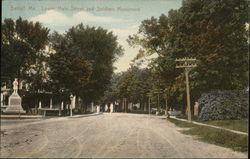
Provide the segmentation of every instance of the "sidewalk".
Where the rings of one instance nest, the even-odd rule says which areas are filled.
[[[41,115],[0,115],[0,119],[39,119],[44,117]]]
[[[220,127],[212,125],[205,124],[193,121],[191,121],[191,123],[203,126],[206,126],[210,127],[224,130],[232,132],[237,134],[244,135],[248,136],[248,133],[243,132],[230,129]],[[190,122],[188,120],[184,119],[177,118],[174,116],[170,116],[171,119],[175,119],[181,121]]]
[[[69,118],[79,118],[83,117],[94,116],[99,115],[104,113],[100,112],[99,113],[85,114],[81,115],[77,115],[69,116]]]
[[[41,115],[19,115],[21,116],[17,115],[0,115],[0,119],[40,119],[44,118],[42,119],[58,118],[64,118],[62,117],[71,118],[76,118],[85,117],[99,115],[103,113],[101,112],[99,113],[87,114],[81,115],[65,116],[48,117],[48,116],[45,117]]]

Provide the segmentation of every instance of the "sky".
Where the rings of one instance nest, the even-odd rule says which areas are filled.
[[[115,72],[125,71],[129,68],[131,61],[137,54],[139,48],[131,48],[126,41],[127,37],[136,33],[140,24],[143,20],[151,18],[153,16],[158,17],[162,14],[167,14],[170,9],[177,9],[181,7],[182,0],[2,0],[2,21],[7,18],[17,19],[19,16],[30,21],[38,21],[50,29],[50,33],[57,30],[59,33],[63,33],[71,27],[81,23],[91,26],[100,27],[112,31],[117,36],[119,44],[124,48],[124,55],[117,60],[114,65],[117,68]]]

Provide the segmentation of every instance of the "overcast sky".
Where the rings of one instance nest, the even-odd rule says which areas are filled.
[[[2,0],[2,20],[5,18],[11,18],[16,19],[20,16],[24,19],[40,22],[51,30],[51,34],[55,30],[61,33],[63,33],[72,26],[81,23],[92,26],[101,27],[113,31],[118,37],[118,42],[124,47],[124,55],[114,64],[117,68],[116,72],[124,71],[128,68],[131,61],[137,54],[138,49],[134,48],[130,48],[126,41],[127,37],[137,32],[139,26],[142,21],[151,17],[151,16],[158,17],[162,14],[167,14],[170,9],[178,9],[181,5],[181,0]]]

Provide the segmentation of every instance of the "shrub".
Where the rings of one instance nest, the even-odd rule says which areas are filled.
[[[199,120],[204,120],[202,121],[211,120],[223,120],[236,119],[240,119],[247,118],[248,116],[248,112],[249,104],[248,100],[249,92],[247,91],[220,91],[216,92],[212,92],[204,94],[201,97],[198,101],[200,106],[201,111],[199,116]]]

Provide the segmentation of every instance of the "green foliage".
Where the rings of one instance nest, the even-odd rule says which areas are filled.
[[[245,87],[247,83],[247,78],[246,74],[248,64],[247,37],[247,32],[245,28],[245,25],[247,21],[247,2],[242,0],[238,1],[228,0],[215,1],[211,2],[205,1],[191,1],[184,1],[183,6],[180,10],[185,14],[183,15],[185,32],[184,30],[183,33],[188,40],[182,42],[185,47],[185,52],[191,54],[188,56],[194,56],[200,60],[199,66],[197,69],[197,75],[193,78],[198,82],[196,88],[203,91],[216,90],[241,89]]]
[[[137,34],[128,37],[128,42],[132,47],[140,46],[140,50],[134,61],[138,61],[147,56],[154,54],[158,56],[152,60],[149,66],[153,73],[156,82],[160,82],[160,87],[168,88],[166,93],[170,105],[177,107],[185,98],[185,87],[183,69],[175,69],[175,58],[192,57],[196,57],[198,66],[189,73],[190,80],[191,96],[192,103],[198,99],[202,93],[214,90],[229,90],[242,89],[247,86],[248,78],[247,72],[248,68],[248,55],[247,30],[244,28],[247,21],[247,2],[243,0],[238,1],[230,0],[207,1],[199,0],[184,0],[181,8],[176,10],[170,10],[167,16],[163,14],[158,18],[152,17],[143,21],[140,26]]]
[[[119,73],[117,74],[113,74],[109,84],[108,88],[105,90],[104,95],[101,100],[102,103],[107,103],[112,102],[120,98],[119,97],[117,86],[118,81],[120,78],[121,74]]]
[[[1,76],[4,83],[7,79],[13,81],[14,77],[15,78],[26,80],[30,77],[29,72],[33,65],[38,63],[43,57],[41,56],[41,52],[44,48],[47,43],[48,43],[48,39],[49,29],[44,27],[38,22],[35,23],[24,20],[22,18],[18,18],[15,22],[13,19],[4,19],[2,26],[2,30],[1,53]],[[32,84],[36,83],[38,81],[32,81],[31,80]]]
[[[92,68],[90,63],[82,57],[75,56],[73,55],[69,52],[62,52],[51,55],[50,63],[50,76],[53,82],[54,83],[58,83],[60,87],[55,89],[54,91],[58,91],[58,93],[63,90],[67,90],[74,94],[78,96],[81,96],[82,91],[87,84],[88,84],[90,76],[92,72]]]
[[[38,22],[35,23],[24,20],[22,18],[18,18],[16,21],[9,19],[4,19],[2,25],[1,58],[1,78],[2,82],[13,81],[14,78],[23,79],[21,80],[29,81],[30,85],[31,85],[32,89],[38,89],[36,85],[43,85],[41,74],[42,73],[37,70],[41,69],[41,64],[45,57],[42,55],[42,51],[47,43],[48,43],[48,39],[49,29],[44,27]],[[34,68],[36,69],[34,73],[29,72]]]
[[[151,86],[150,81],[151,80],[149,77],[150,73],[149,70],[145,69],[139,69],[136,67],[132,66],[127,72],[124,72],[118,83],[117,87],[119,91],[120,97],[120,98],[124,97],[129,99],[127,100],[133,103],[138,103],[147,102],[147,97],[146,95],[149,91]]]
[[[130,114],[131,113],[138,114],[149,114],[149,112],[148,111],[138,110],[131,110]]]
[[[221,146],[227,147],[232,149],[236,151],[246,152],[248,150],[247,141],[247,136],[237,134],[223,130],[211,128],[203,127],[195,127],[195,128],[183,132],[184,134],[193,135],[198,135],[200,140],[214,144]]]
[[[144,104],[145,105],[146,104],[148,99],[147,94],[150,90],[152,81],[151,83],[152,78],[150,78],[150,71],[147,69],[140,69],[136,66],[132,66],[126,71],[118,74],[114,74],[111,84],[109,88],[105,93],[103,101],[104,102],[109,103],[107,102],[112,102],[120,100],[126,97],[128,102]]]
[[[247,134],[248,130],[248,119],[243,119],[245,120],[224,120],[208,121],[203,121],[202,123],[206,124],[213,125],[226,128],[238,131],[246,132]]]
[[[117,42],[117,37],[113,35],[113,33],[99,27],[100,28],[85,26],[82,24],[73,27],[68,30],[65,35],[54,33],[51,36],[52,47],[56,50],[58,56],[61,57],[60,60],[55,57],[52,61],[54,61],[51,67],[58,66],[58,69],[52,70],[52,72],[58,72],[52,76],[55,81],[59,82],[62,87],[67,88],[72,91],[76,94],[80,96],[86,104],[88,104],[93,101],[98,102],[102,97],[110,82],[111,77],[113,73],[113,64],[119,56],[121,56],[123,51],[121,47]],[[60,70],[64,70],[63,77],[68,76],[68,80],[56,75],[60,75]]]
[[[221,92],[214,92],[203,94],[199,100],[197,101],[200,103],[201,111],[199,116],[199,120],[204,120],[202,121],[211,120],[220,120],[239,119],[243,119],[248,117],[249,103],[249,93],[247,92],[239,91],[235,92],[229,91],[225,91]]]
[[[210,125],[212,125],[220,127],[227,128],[233,130],[245,132],[248,132],[248,119],[232,120],[220,120],[206,121],[202,121],[198,120],[198,117],[194,116],[192,116],[192,121],[194,121]],[[179,118],[188,120],[188,117],[187,116],[183,114],[180,114],[175,117]]]
[[[197,125],[190,123],[173,119],[168,119],[168,120],[176,125],[176,126],[181,127],[187,127],[191,129],[187,130],[182,130],[183,133],[189,135],[191,135],[198,139],[203,141],[221,146],[230,148],[236,151],[247,152],[248,148],[248,137],[245,135],[241,135],[224,130],[210,127]]]

